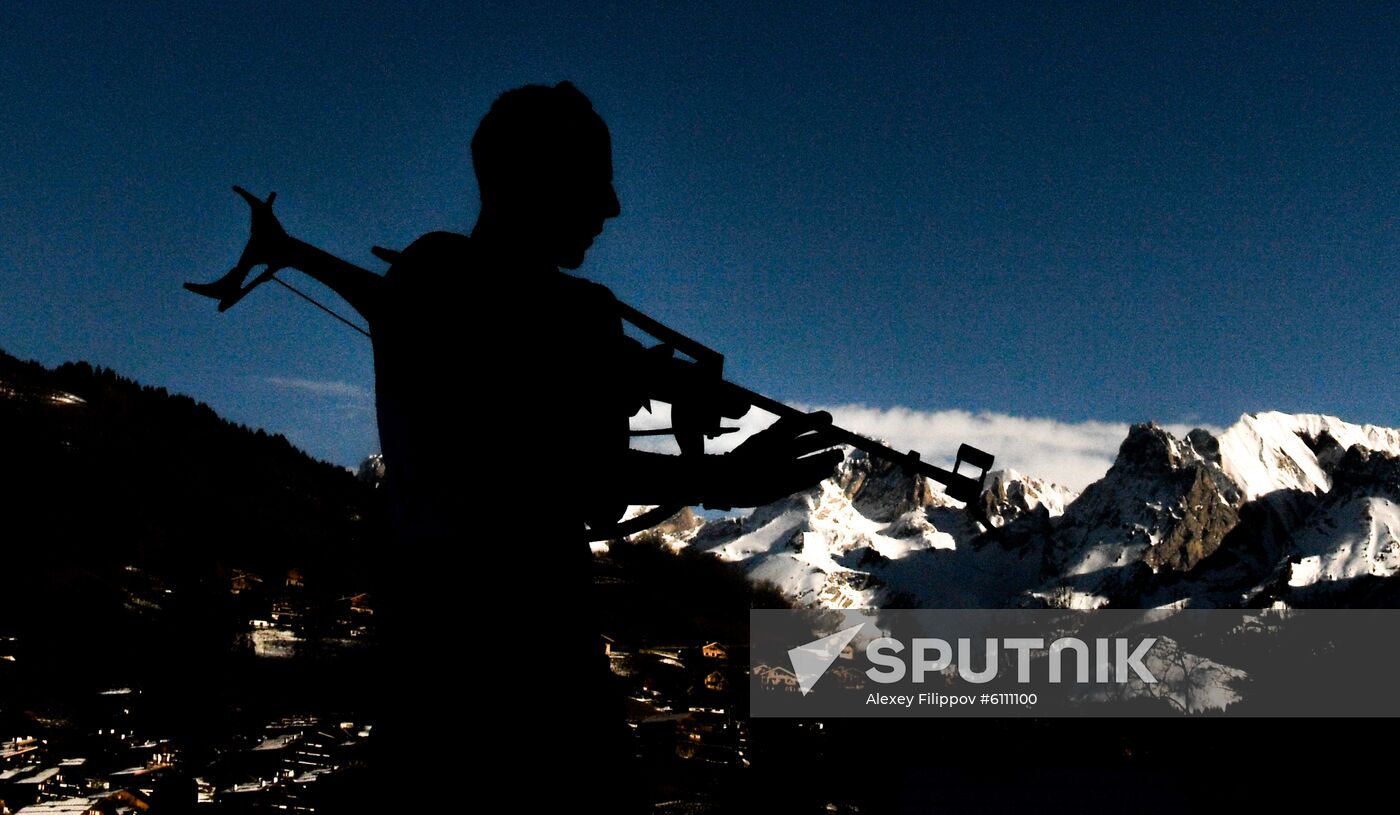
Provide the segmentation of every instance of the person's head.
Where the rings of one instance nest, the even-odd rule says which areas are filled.
[[[506,92],[496,100],[480,124],[470,145],[481,197],[483,217],[527,236],[559,267],[577,269],[593,240],[601,231],[605,220],[619,215],[620,208],[612,182],[611,144],[608,129],[585,95],[567,81],[554,86],[529,85]]]

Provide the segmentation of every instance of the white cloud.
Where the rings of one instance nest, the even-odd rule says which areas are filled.
[[[1079,490],[1101,477],[1111,465],[1130,426],[1125,423],[1096,421],[1066,422],[1053,419],[960,411],[921,411],[904,408],[875,408],[853,404],[834,406],[802,406],[804,410],[824,409],[831,413],[836,424],[861,434],[882,439],[899,450],[916,450],[931,463],[950,468],[959,444],[967,443],[996,456],[995,469],[1010,468]],[[721,437],[706,444],[708,452],[725,452],[773,421],[772,415],[756,410],[738,421],[726,423],[741,427],[741,432]],[[632,420],[633,430],[669,426],[669,405],[655,402],[651,416],[644,413]],[[676,453],[674,442],[668,437],[639,437],[632,442],[635,447],[660,452]],[[1163,426],[1179,438],[1195,425],[1167,424]],[[1207,426],[1208,430],[1218,433],[1220,429]]]
[[[362,402],[372,402],[371,392],[365,387],[351,383],[340,381],[329,381],[279,377],[269,377],[265,380],[270,384],[278,387],[305,391],[319,396],[340,397]]]

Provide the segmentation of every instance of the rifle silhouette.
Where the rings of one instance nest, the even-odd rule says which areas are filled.
[[[722,426],[722,418],[739,419],[753,406],[784,419],[807,416],[799,409],[722,378],[724,355],[618,300],[619,316],[664,344],[646,350],[653,367],[646,385],[655,398],[672,403],[672,428],[632,432],[632,436],[673,434],[683,455],[703,453],[703,440],[739,429]],[[976,500],[983,488],[987,474],[995,460],[993,455],[965,443],[959,446],[952,471],[925,462],[917,451],[902,452],[845,428],[831,426],[823,429],[839,442],[900,466],[909,474],[926,477],[943,484],[947,495],[968,505],[976,517]],[[629,529],[625,534],[644,529],[679,511],[681,507],[660,507],[636,518],[638,529]],[[979,470],[975,477],[958,472],[964,463]],[[672,353],[677,350],[692,358],[693,363],[675,359]],[[629,520],[617,526],[628,527]],[[653,522],[642,525],[642,518]]]
[[[724,355],[618,300],[616,315],[662,343],[640,351],[637,368],[646,396],[672,404],[672,428],[631,431],[632,436],[673,435],[683,456],[704,455],[704,441],[739,429],[722,425],[724,419],[740,419],[753,406],[782,418],[802,418],[809,414],[765,395],[723,379]],[[965,443],[959,446],[952,471],[927,463],[917,451],[903,452],[844,428],[830,426],[825,429],[835,440],[902,467],[906,472],[940,482],[949,496],[966,504],[973,517],[984,522],[976,502],[995,456]],[[371,334],[345,317],[277,277],[278,267],[270,266],[247,286],[241,284],[253,266],[261,265],[255,234],[232,271],[212,284],[185,283],[186,290],[218,300],[220,313],[227,310],[264,282],[276,282],[367,337]],[[682,506],[659,506],[626,521],[589,530],[589,540],[612,540],[645,530],[681,511]],[[253,207],[255,232],[260,218],[283,237],[287,237],[270,213],[275,192],[263,202],[241,188],[233,188]],[[303,259],[371,274],[316,248],[291,239],[307,250]],[[376,245],[370,249],[376,257],[393,266],[402,254]],[[958,472],[964,463],[981,471],[974,477]],[[674,357],[676,350],[689,357],[691,362]]]

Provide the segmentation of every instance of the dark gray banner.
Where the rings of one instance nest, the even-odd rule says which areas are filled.
[[[1400,610],[826,610],[756,610],[751,613],[751,714],[756,717],[1261,716],[1400,716]]]

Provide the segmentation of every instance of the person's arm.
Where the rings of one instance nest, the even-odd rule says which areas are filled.
[[[297,269],[335,291],[367,320],[373,322],[384,284],[383,277],[341,259],[307,243],[289,236],[271,210],[277,193],[270,193],[265,202],[236,185],[233,189],[249,204],[251,211],[250,237],[236,265],[223,277],[211,283],[185,283],[185,289],[219,300],[219,311],[227,310],[255,287],[271,279],[273,274],[283,268]],[[245,287],[243,283],[253,268],[265,264],[266,270]]]

